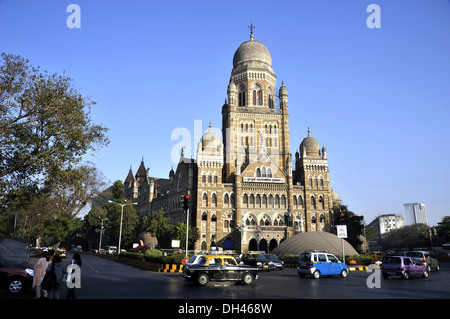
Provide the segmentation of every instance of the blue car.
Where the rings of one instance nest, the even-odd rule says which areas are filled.
[[[303,278],[307,275],[311,275],[313,278],[317,279],[323,276],[337,275],[345,278],[348,274],[348,268],[346,264],[339,261],[334,255],[324,251],[305,251],[300,255],[297,269],[299,276]]]

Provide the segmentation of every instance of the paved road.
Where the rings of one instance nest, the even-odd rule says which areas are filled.
[[[81,268],[81,289],[77,289],[77,296],[82,299],[177,299],[181,300],[204,299],[234,300],[245,299],[264,299],[268,300],[281,299],[385,299],[448,299],[450,295],[450,263],[441,263],[441,271],[431,273],[429,278],[412,278],[408,281],[397,278],[384,279],[380,276],[371,282],[377,284],[379,288],[368,288],[367,283],[368,277],[372,274],[364,271],[351,272],[348,278],[333,277],[316,280],[309,278],[300,278],[294,269],[287,268],[282,271],[273,271],[269,273],[260,273],[259,279],[249,286],[232,283],[218,283],[210,282],[207,287],[198,287],[187,281],[178,274],[170,273],[159,273],[143,270],[95,256],[89,255],[82,255],[83,264]],[[0,244],[0,254],[6,257],[6,253],[15,260],[24,259],[23,246],[11,241],[3,240]],[[15,298],[31,299],[35,296],[31,290]],[[0,291],[0,298],[10,298],[4,291]],[[66,288],[63,288],[62,295],[65,295]],[[70,254],[65,262],[70,260]]]

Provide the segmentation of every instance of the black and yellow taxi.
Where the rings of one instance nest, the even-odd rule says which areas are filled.
[[[199,259],[197,263],[190,265],[186,265],[183,269],[181,276],[202,286],[206,285],[210,281],[231,281],[240,282],[246,284],[251,284],[254,280],[258,278],[258,268],[246,265],[240,265],[233,256],[227,255],[202,255]]]
[[[241,258],[242,262],[246,265],[256,266],[260,270],[262,270],[269,271],[273,269],[273,262],[272,262],[264,256],[265,252],[247,252],[249,253],[244,253]]]

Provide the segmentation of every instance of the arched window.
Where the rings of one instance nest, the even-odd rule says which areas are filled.
[[[208,206],[208,198],[206,193],[205,192],[202,196],[202,205],[204,206]]]
[[[263,105],[263,96],[261,88],[256,88],[258,89],[253,90],[253,105]]]
[[[238,96],[239,100],[239,106],[245,106],[246,104],[246,90],[245,85],[240,85],[239,90]]]
[[[324,209],[324,201],[322,196],[319,196],[319,207],[322,209]]]
[[[301,207],[299,208],[303,208],[303,199],[301,195],[298,197],[298,205]]]
[[[310,204],[313,209],[316,209],[316,202],[314,196],[311,196],[310,199]]]
[[[282,195],[281,198],[281,208],[286,208],[286,199],[285,195]]]
[[[267,207],[267,196],[264,194],[262,197],[262,205],[263,207]]]
[[[266,177],[266,169],[263,165],[261,175],[262,177]]]
[[[229,204],[229,195],[226,193],[224,196],[224,205],[228,206]]]
[[[267,171],[267,177],[272,177],[272,172],[271,168],[268,168]]]
[[[269,207],[273,208],[274,206],[274,198],[272,194],[270,194],[269,197]]]
[[[257,168],[256,173],[256,177],[261,177],[261,172],[260,168]]]
[[[322,213],[320,216],[320,223],[324,223],[325,221],[325,217]]]
[[[248,207],[248,196],[249,195],[245,194],[243,196],[243,205]]]
[[[253,194],[251,194],[249,200],[250,207],[254,207],[255,199]]]
[[[217,222],[217,218],[215,214],[214,213],[211,217],[211,221],[213,222]]]
[[[256,196],[256,207],[261,207],[261,197],[258,193]]]
[[[274,204],[276,208],[279,208],[280,206],[280,197],[277,193],[277,195],[275,195],[275,200]]]
[[[274,107],[274,99],[272,94],[270,93],[269,92],[268,98],[269,108],[273,109]]]
[[[231,194],[230,198],[230,202],[233,207],[235,204],[235,198],[234,194]]]
[[[217,207],[217,196],[214,192],[212,195],[212,205],[213,207]]]
[[[207,221],[207,214],[208,213],[204,212],[202,214],[202,219],[203,221]]]
[[[294,208],[297,208],[297,204],[298,206],[297,201],[297,197],[295,194],[293,197],[293,204]]]
[[[316,218],[314,215],[311,219],[311,223],[314,224],[316,224]]]

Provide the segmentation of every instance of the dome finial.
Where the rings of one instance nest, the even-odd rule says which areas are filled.
[[[310,127],[308,125],[308,137],[310,137]]]
[[[253,40],[254,39],[253,30],[254,28],[255,30],[255,27],[252,22],[251,20],[251,25],[247,27],[249,28],[251,32],[250,36],[250,40]]]

